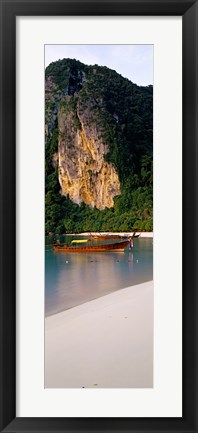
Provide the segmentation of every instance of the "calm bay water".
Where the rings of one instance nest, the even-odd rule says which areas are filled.
[[[46,246],[45,257],[45,312],[46,316],[62,311],[96,298],[126,287],[145,282],[153,279],[153,238],[136,238],[134,241],[134,247],[131,253],[128,248],[123,252],[81,253],[74,253],[54,252],[51,246]]]

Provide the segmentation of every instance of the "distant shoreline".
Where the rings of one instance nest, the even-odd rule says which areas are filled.
[[[89,231],[91,232],[73,233],[67,235],[76,236],[89,236],[90,234],[95,235],[113,235],[128,236],[132,236],[134,232],[95,232]],[[142,238],[153,238],[153,232],[135,232],[135,234]]]

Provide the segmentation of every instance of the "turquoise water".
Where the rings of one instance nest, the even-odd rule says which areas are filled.
[[[134,249],[129,253],[128,246],[124,252],[81,253],[67,253],[61,252],[55,253],[51,246],[46,246],[45,255],[45,312],[46,316],[62,311],[120,289],[147,281],[153,279],[153,239],[149,238],[136,238],[134,241]]]

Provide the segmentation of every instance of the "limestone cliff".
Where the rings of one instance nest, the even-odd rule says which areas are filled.
[[[96,65],[88,66],[74,59],[62,59],[49,65],[45,72],[45,170],[46,210],[46,232],[67,233],[83,231],[102,230],[132,230],[133,225],[135,229],[152,229],[152,154],[153,150],[152,119],[153,90],[151,86],[142,87],[138,86],[109,68]]]
[[[71,200],[78,204],[83,202],[92,207],[95,207],[101,210],[105,208],[111,208],[114,204],[114,197],[120,194],[120,184],[118,176],[115,169],[112,164],[105,161],[104,156],[108,151],[108,147],[98,136],[96,128],[89,128],[84,126],[81,118],[78,113],[79,126],[76,129],[74,124],[75,120],[74,118],[77,113],[73,112],[67,113],[62,107],[58,114],[58,129],[59,133],[58,144],[58,166],[59,180],[61,188],[61,193],[66,196],[68,195]]]
[[[77,77],[73,77],[73,82],[70,74],[66,88],[62,92],[53,80],[53,76],[47,77],[45,93],[46,97],[46,123],[45,127],[46,143],[50,142],[53,130],[56,129],[58,137],[58,150],[53,154],[52,165],[58,167],[58,177],[61,189],[60,191],[62,195],[67,196],[74,202],[78,204],[85,203],[91,207],[95,207],[100,210],[114,206],[114,197],[120,195],[120,183],[118,174],[112,164],[105,161],[104,157],[109,151],[109,146],[101,136],[100,131],[96,122],[89,123],[91,116],[91,110],[96,103],[92,100],[88,107],[84,111],[82,102],[76,98],[76,90],[80,91],[86,80],[85,72],[78,73]]]

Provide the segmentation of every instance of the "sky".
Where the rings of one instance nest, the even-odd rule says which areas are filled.
[[[76,59],[87,65],[92,65],[97,64],[101,66],[106,66],[116,71],[124,77],[139,85],[146,86],[153,83],[153,45],[90,45],[45,45],[45,67],[47,67],[51,62],[66,58]]]

